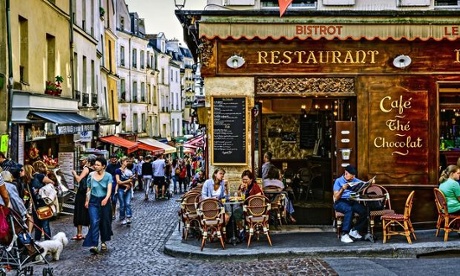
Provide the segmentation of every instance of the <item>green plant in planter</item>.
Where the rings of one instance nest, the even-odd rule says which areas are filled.
[[[105,13],[105,9],[102,7],[100,7],[100,17],[104,17]]]

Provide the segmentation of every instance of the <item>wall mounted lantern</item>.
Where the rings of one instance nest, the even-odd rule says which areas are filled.
[[[229,58],[228,58],[226,63],[228,67],[235,69],[242,67],[244,65],[245,61],[243,57],[237,55],[233,55]]]

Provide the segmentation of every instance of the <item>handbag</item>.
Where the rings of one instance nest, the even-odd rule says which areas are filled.
[[[37,217],[41,220],[45,220],[50,218],[53,217],[54,214],[52,208],[49,206],[41,206],[43,207],[39,207],[36,209]]]

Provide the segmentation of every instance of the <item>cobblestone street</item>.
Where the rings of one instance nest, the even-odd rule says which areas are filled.
[[[178,204],[175,200],[176,196],[170,200],[154,201],[144,201],[142,192],[136,192],[132,203],[133,209],[133,222],[131,226],[122,226],[119,221],[114,221],[113,225],[114,235],[112,241],[108,242],[109,251],[96,255],[91,255],[87,248],[81,247],[82,241],[69,241],[69,245],[65,248],[59,261],[52,261],[50,265],[54,268],[54,275],[201,275],[205,274],[222,275],[253,275],[263,273],[267,275],[338,275],[327,263],[320,259],[298,257],[289,259],[263,260],[249,260],[245,262],[228,260],[209,260],[181,258],[176,258],[163,254],[164,245],[173,231],[177,231],[177,216]],[[70,239],[76,231],[72,224],[72,216],[61,216],[60,218],[51,222],[52,233],[55,234],[59,231],[64,231]],[[34,275],[41,275],[43,265],[34,265]]]

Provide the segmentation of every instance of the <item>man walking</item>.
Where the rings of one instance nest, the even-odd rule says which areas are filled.
[[[156,194],[156,198],[159,199],[163,199],[165,194],[165,168],[166,166],[164,158],[162,153],[161,153],[157,155],[157,158],[152,164],[154,176],[154,182]],[[161,195],[159,192],[161,189]]]

